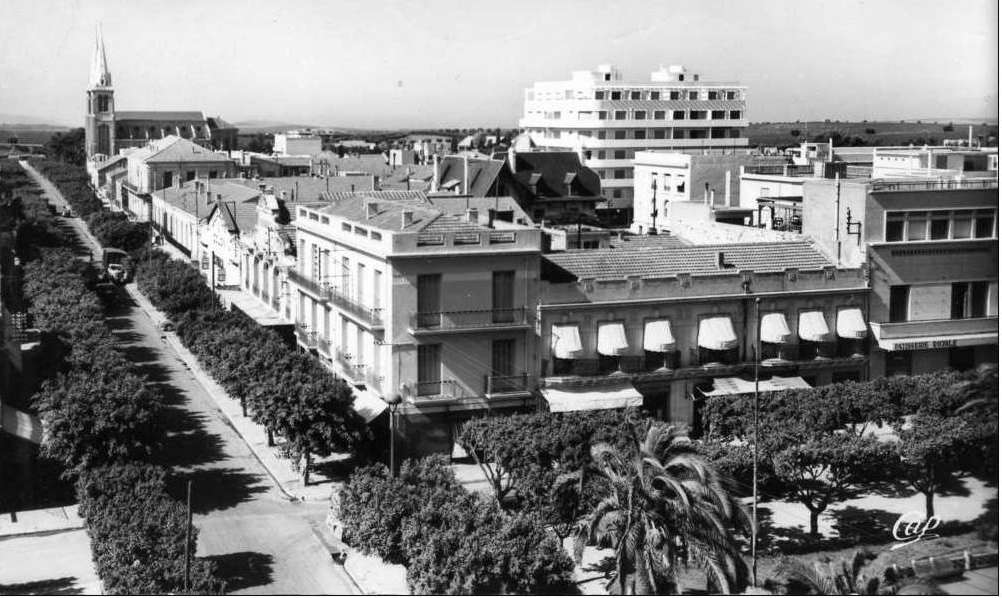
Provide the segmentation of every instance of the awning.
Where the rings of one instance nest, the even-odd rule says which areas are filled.
[[[645,323],[643,344],[644,350],[654,352],[668,352],[674,350],[675,346],[675,340],[672,334],[669,319],[649,321]]]
[[[781,313],[768,313],[762,317],[761,328],[761,341],[768,343],[786,343],[791,333],[791,331],[787,323],[785,315]]]
[[[621,322],[599,324],[598,331],[597,352],[602,355],[609,356],[618,356],[624,353],[628,348],[624,327]]]
[[[562,359],[573,359],[582,349],[578,328],[576,325],[553,325],[551,329],[551,345],[553,358]]]
[[[3,405],[0,414],[0,430],[35,444],[40,444],[42,440],[43,432],[42,424],[39,418],[30,414],[19,410],[8,405]]]
[[[904,351],[940,349],[948,349],[957,347],[999,344],[999,336],[997,332],[987,332],[962,335],[909,337],[901,338],[877,338],[878,346],[885,351]]]
[[[738,341],[733,328],[730,317],[726,316],[720,316],[703,319],[700,323],[699,327],[697,341],[699,346],[711,350],[728,350],[737,347]]]
[[[355,398],[352,405],[354,410],[364,419],[366,423],[370,423],[389,407],[387,403],[380,398],[377,394],[369,390],[358,390],[354,390]]]
[[[817,342],[825,342],[830,332],[822,311],[807,311],[800,314],[798,331],[801,339],[806,341]]]
[[[643,396],[628,382],[613,386],[604,386],[600,388],[564,389],[545,388],[541,391],[549,406],[550,412],[584,411],[591,410],[616,409],[641,406],[643,402]]]
[[[747,394],[755,393],[755,382],[734,377],[726,377],[713,379],[714,388],[710,391],[703,391],[703,396],[717,396]],[[788,377],[774,376],[768,379],[759,379],[759,392],[773,392],[791,389],[804,389],[812,387],[802,378],[796,376]]]
[[[837,314],[836,329],[838,336],[842,338],[855,339],[859,339],[866,338],[868,328],[863,318],[861,309],[857,308],[844,308],[838,310]]]

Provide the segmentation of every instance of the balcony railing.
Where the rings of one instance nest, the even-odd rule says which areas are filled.
[[[485,388],[484,392],[487,396],[503,394],[511,394],[526,393],[531,391],[528,374],[522,373],[523,374],[502,376],[500,375],[489,375],[485,376]]]
[[[995,178],[977,178],[957,180],[948,179],[928,180],[893,180],[895,179],[872,181],[871,186],[871,191],[909,191],[932,190],[962,190],[995,189],[999,188],[999,180]]]
[[[758,166],[746,166],[744,170],[744,174],[763,175],[768,175],[794,177],[814,176],[814,168],[810,165],[762,165]]]
[[[463,395],[461,387],[456,380],[438,380],[436,381],[420,381],[416,383],[416,399],[419,401],[462,398]]]
[[[377,392],[381,392],[385,377],[372,368],[366,368],[364,374],[364,379],[367,387],[372,390]]]
[[[419,312],[411,314],[410,323],[412,330],[447,330],[470,329],[484,329],[524,325],[529,324],[527,310],[523,307],[505,308],[483,310],[476,310],[441,312]]]
[[[310,330],[304,323],[298,322],[295,325],[295,332],[301,343],[308,348],[311,349],[317,348],[318,334]]]
[[[320,337],[317,341],[317,347],[320,352],[326,355],[331,355],[331,351],[330,340]]]
[[[279,312],[280,310],[280,301],[277,297],[271,301],[271,307],[272,307],[274,311]]]
[[[331,302],[372,326],[377,327],[382,326],[382,308],[369,307],[364,305],[360,300],[343,289],[335,287],[327,283],[319,283],[311,278],[305,276],[294,270],[289,270],[289,277],[291,281],[325,301]]]

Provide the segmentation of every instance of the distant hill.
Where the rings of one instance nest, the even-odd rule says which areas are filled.
[[[836,137],[836,145],[849,145],[872,146],[878,145],[939,144],[945,139],[967,139],[969,125],[973,127],[973,137],[998,137],[998,123],[969,123],[958,120],[914,121],[850,122],[846,121],[770,122],[750,123],[747,133],[751,146],[774,146],[785,147],[799,144],[804,141],[827,141],[829,137]]]
[[[279,121],[255,120],[236,122],[234,124],[239,130],[241,134],[270,133],[283,132],[291,130],[311,129],[314,130],[325,130],[337,132],[357,134],[362,133],[380,133],[385,131],[337,126],[309,124],[298,124]]]

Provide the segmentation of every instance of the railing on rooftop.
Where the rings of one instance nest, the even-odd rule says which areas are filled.
[[[528,313],[524,307],[478,310],[431,312],[417,312],[411,314],[410,325],[413,330],[447,330],[470,329],[484,329],[528,324]]]
[[[995,178],[979,178],[956,180],[945,179],[929,180],[876,180],[871,183],[871,191],[910,191],[933,190],[964,190],[995,189],[999,188],[999,180]]]
[[[745,174],[771,175],[782,176],[814,176],[814,167],[810,165],[760,165],[758,166],[747,166],[743,169]]]

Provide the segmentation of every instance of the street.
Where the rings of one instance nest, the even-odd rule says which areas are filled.
[[[288,501],[236,432],[229,426],[207,393],[173,351],[163,341],[153,321],[122,292],[124,305],[109,315],[106,321],[124,353],[163,395],[165,407],[161,422],[167,437],[164,450],[153,460],[174,467],[175,477],[171,480],[174,496],[183,496],[185,482],[193,481],[192,508],[198,535],[198,556],[214,561],[219,577],[226,580],[226,593],[275,594],[357,594],[351,581],[314,534],[311,527],[322,525],[328,505],[323,502],[304,503]],[[67,220],[90,252],[99,250],[78,219]],[[37,179],[48,197],[61,205],[62,197],[50,183],[29,167],[28,172]]]

